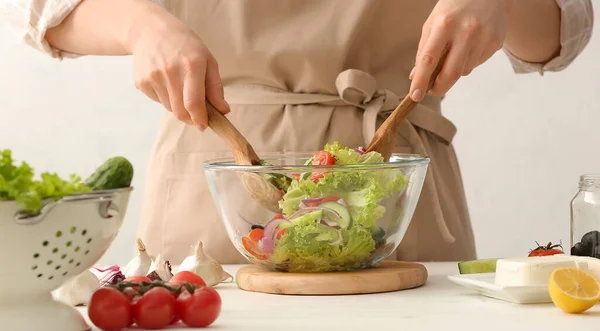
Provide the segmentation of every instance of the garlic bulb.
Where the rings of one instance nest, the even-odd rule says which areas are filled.
[[[59,301],[72,306],[88,305],[93,294],[100,286],[100,282],[94,273],[89,270],[87,270],[75,277],[70,279],[61,287],[53,292],[53,296]]]
[[[158,255],[153,262],[147,275],[151,280],[161,280],[167,282],[173,277],[171,265],[168,261],[162,259],[161,255]]]
[[[223,270],[222,266],[216,261],[204,253],[202,240],[201,242],[200,240],[195,248],[195,255],[190,256],[185,258],[180,265],[178,271],[189,271],[195,273],[203,279],[207,286],[214,286],[229,279],[233,279],[233,276]]]
[[[147,254],[145,246],[140,238],[137,238],[136,242],[138,247],[138,255],[127,264],[124,270],[124,277],[139,276],[146,276],[148,273],[152,264],[152,258]]]

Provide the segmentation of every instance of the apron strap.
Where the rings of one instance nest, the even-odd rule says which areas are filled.
[[[374,77],[366,72],[354,69],[348,69],[338,75],[335,82],[338,95],[334,95],[310,93],[296,93],[273,87],[256,84],[234,84],[225,86],[225,99],[232,105],[299,105],[316,104],[336,106],[346,106],[351,105],[364,110],[363,119],[363,136],[366,146],[370,143],[377,129],[377,120],[379,116],[387,117],[402,100],[394,93],[386,89],[377,89],[377,83]],[[456,132],[456,128],[453,123],[444,117],[439,110],[440,100],[427,94],[424,99],[418,104],[408,117],[409,127],[407,138],[416,154],[429,156],[422,139],[416,129],[418,127],[439,137],[445,144],[450,144]],[[424,185],[428,188],[431,195],[435,220],[445,241],[454,242],[455,238],[449,231],[441,209],[435,178],[430,166],[428,168]]]

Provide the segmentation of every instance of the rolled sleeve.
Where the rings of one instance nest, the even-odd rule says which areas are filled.
[[[54,58],[61,59],[64,57],[74,58],[80,55],[63,51],[51,46],[45,38],[47,30],[60,25],[63,21],[83,0],[0,0],[0,13],[14,33],[24,41],[28,45]],[[148,0],[160,5],[164,5],[164,0]]]
[[[64,19],[73,11],[82,0],[4,0],[2,4],[3,8],[3,15],[13,32],[23,40],[26,44],[55,58],[62,59],[64,56],[73,57],[77,55],[64,52],[52,47],[45,38],[47,30],[61,24]]]
[[[542,75],[548,71],[560,71],[567,67],[583,50],[591,39],[594,20],[592,4],[590,0],[555,0],[561,10],[561,20],[560,37],[561,49],[558,55],[546,63],[533,63],[522,60],[513,54],[505,48],[503,50],[507,55],[512,65],[513,69],[516,73],[526,73],[537,72]]]

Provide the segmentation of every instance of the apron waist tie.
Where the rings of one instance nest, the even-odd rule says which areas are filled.
[[[264,85],[254,84],[236,84],[224,86],[225,98],[229,104],[254,105],[298,105],[317,104],[335,106],[354,106],[364,110],[363,121],[363,137],[366,147],[372,139],[377,129],[378,116],[387,117],[402,100],[394,93],[386,89],[377,89],[377,83],[374,77],[364,71],[349,69],[339,74],[336,80],[337,95],[306,93],[296,93]],[[416,129],[418,127],[441,138],[446,144],[450,144],[456,132],[456,127],[439,112],[440,99],[427,95],[424,99],[419,103],[407,118],[409,123],[408,140],[416,154],[428,156],[423,142]],[[455,239],[450,232],[443,216],[435,183],[435,178],[430,166],[427,171],[424,185],[428,187],[431,195],[435,220],[445,241],[454,243]]]

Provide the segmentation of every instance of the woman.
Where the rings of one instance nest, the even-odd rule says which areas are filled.
[[[26,42],[54,57],[77,54],[102,55],[133,55],[136,87],[168,110],[162,122],[148,170],[147,187],[139,231],[151,255],[160,254],[177,264],[190,252],[190,246],[199,239],[203,240],[207,252],[222,263],[240,263],[245,261],[229,241],[212,202],[201,164],[208,159],[229,156],[228,148],[208,129],[204,100],[208,100],[231,120],[259,152],[315,152],[328,142],[338,141],[347,146],[366,145],[384,117],[405,95],[421,102],[400,130],[394,151],[427,154],[432,160],[426,182],[412,223],[394,258],[405,260],[462,260],[476,258],[475,245],[458,164],[452,144],[455,128],[440,112],[441,98],[461,76],[467,75],[501,49],[507,53],[516,72],[560,71],[572,62],[589,41],[593,21],[591,0],[419,0],[251,0],[196,0],[166,1],[160,5],[144,0],[13,0],[11,16]],[[431,94],[424,93],[430,76],[445,49],[449,53]],[[315,100],[320,95],[339,95],[338,102],[322,104]]]

